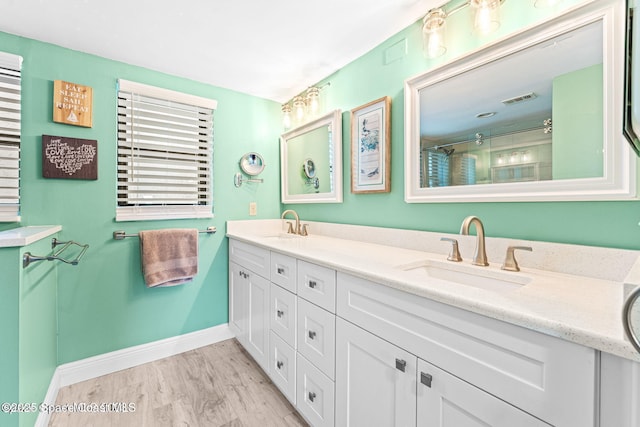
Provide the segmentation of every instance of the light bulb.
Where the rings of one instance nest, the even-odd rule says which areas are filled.
[[[476,9],[474,21],[474,26],[479,34],[486,35],[496,30],[500,25],[499,9],[500,7],[500,0],[470,0],[470,5]]]
[[[288,103],[283,105],[282,104],[283,120],[283,125],[284,129],[289,129],[291,126],[291,107]]]
[[[318,113],[319,107],[319,89],[315,87],[310,87],[307,91],[307,103],[309,112],[312,116]]]
[[[300,96],[298,96],[293,99],[293,104],[294,112],[296,119],[296,120],[300,121],[304,118],[304,114],[305,104],[304,99]]]
[[[446,13],[441,9],[436,9],[429,12],[423,19],[423,47],[425,55],[430,58],[434,58],[442,55],[446,52],[446,48],[444,39],[445,29],[445,23]]]

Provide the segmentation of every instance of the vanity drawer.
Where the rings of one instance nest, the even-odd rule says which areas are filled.
[[[236,240],[230,238],[229,243],[229,259],[234,262],[269,280],[270,278],[270,251],[266,249],[262,248]]]
[[[301,355],[297,352],[296,395],[296,406],[299,411],[309,422],[313,427],[330,427],[334,425],[335,404],[334,399],[335,388],[332,380],[325,375]]]
[[[336,274],[335,270],[299,260],[297,264],[297,294],[309,301],[335,314],[335,302]]]
[[[296,259],[292,257],[275,252],[271,252],[271,281],[293,293],[296,293],[296,280],[297,276]]]
[[[298,298],[298,313],[297,350],[328,376],[333,380],[335,377],[335,316],[327,311],[312,304],[302,299]]]
[[[278,335],[271,331],[271,335],[270,342],[271,346],[270,357],[270,377],[273,382],[282,392],[289,401],[294,405],[296,400],[296,353],[294,349],[281,339]]]
[[[284,340],[289,345],[294,348],[296,347],[296,322],[297,318],[296,313],[297,308],[295,295],[288,291],[283,289],[275,284],[271,283],[270,296],[270,328]]]
[[[594,350],[550,336],[443,304],[346,274],[338,273],[337,311],[339,316],[350,321],[431,363],[441,369],[551,424],[561,426],[589,426],[594,424],[596,354]]]

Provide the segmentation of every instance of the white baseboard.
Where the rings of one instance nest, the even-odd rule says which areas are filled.
[[[174,337],[123,349],[68,363],[58,366],[54,373],[45,397],[44,402],[50,404],[55,404],[59,388],[157,360],[235,337],[226,323],[217,326]],[[50,415],[45,413],[40,413],[34,426],[39,427],[47,427]]]

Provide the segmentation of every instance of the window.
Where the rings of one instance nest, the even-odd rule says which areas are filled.
[[[116,221],[152,219],[201,218],[212,216],[212,170],[213,114],[217,101],[123,80],[119,80],[118,97],[117,205]]]
[[[13,222],[20,221],[19,187],[20,177],[20,145],[21,123],[21,69],[22,57],[0,51],[0,222]]]

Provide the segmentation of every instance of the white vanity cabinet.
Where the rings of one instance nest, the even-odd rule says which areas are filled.
[[[352,418],[352,413],[367,408],[383,420],[407,411],[400,406],[407,404],[401,399],[395,399],[398,383],[389,379],[401,358],[412,371],[413,357],[418,361],[413,381],[417,386],[411,399],[417,407],[417,425],[500,426],[595,426],[596,354],[594,350],[390,288],[346,274],[338,273],[337,298],[337,315],[365,330],[358,334],[339,321],[336,345],[337,349],[336,386],[338,392],[336,425],[362,425],[359,418]],[[372,337],[362,338],[371,333],[397,348],[381,361],[380,350],[368,350]],[[354,391],[353,378],[369,381],[360,393]],[[388,403],[368,402],[372,394],[387,396]],[[446,420],[457,420],[452,424],[437,418],[448,413]],[[402,351],[406,352],[404,356],[391,355]]]
[[[229,248],[230,256],[229,279],[229,325],[239,341],[257,362],[265,372],[269,372],[269,330],[269,313],[270,293],[269,270],[270,254],[268,250],[230,239]]]

